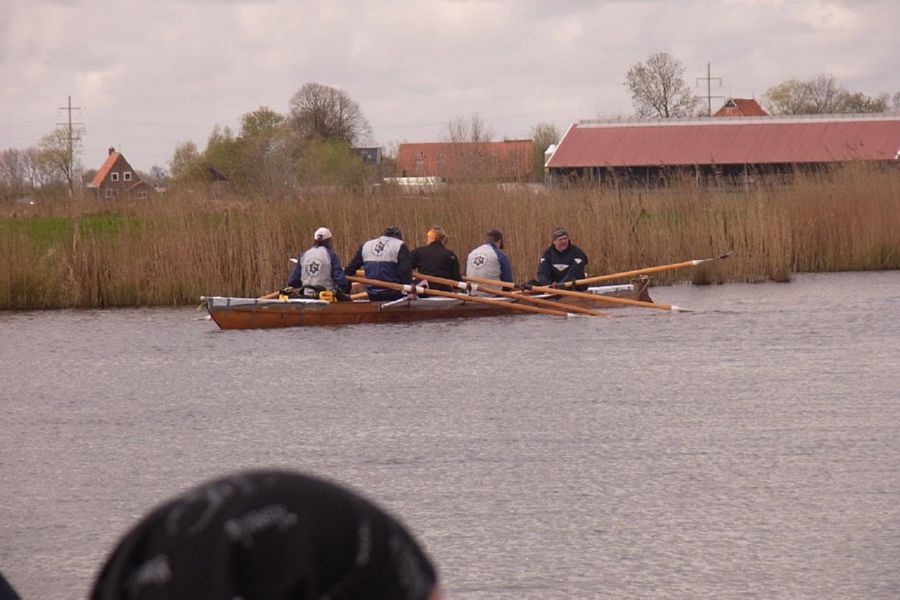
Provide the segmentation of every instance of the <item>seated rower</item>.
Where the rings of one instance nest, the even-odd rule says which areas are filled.
[[[486,233],[484,244],[471,251],[467,257],[466,276],[508,282],[514,282],[511,262],[503,250],[504,244],[502,232],[496,229],[492,229]]]
[[[570,242],[567,231],[563,228],[559,227],[552,232],[552,244],[543,252],[538,265],[536,278],[532,283],[536,285],[555,287],[566,287],[567,283],[586,278],[585,270],[588,260],[586,254],[578,247]],[[576,290],[587,290],[587,285],[570,287]]]
[[[364,270],[366,278],[379,280],[399,284],[412,284],[412,270],[410,252],[403,240],[401,230],[395,226],[390,226],[384,230],[382,235],[366,242],[360,247],[347,265],[345,271],[349,275],[354,275],[361,266]],[[369,300],[374,301],[387,301],[396,300],[404,297],[404,292],[392,289],[369,285],[366,289]]]
[[[333,237],[331,231],[324,227],[320,227],[314,234],[314,242],[312,246],[298,257],[296,265],[288,280],[288,286],[295,289],[296,293],[301,297],[312,298],[319,298],[321,292],[329,292],[333,294],[340,300],[350,299],[346,296],[350,288],[350,282],[346,279],[340,258],[333,249]]]
[[[427,233],[427,245],[418,247],[411,252],[411,258],[412,268],[422,274],[458,281],[461,279],[460,267],[458,258],[454,252],[445,247],[447,236],[444,230],[439,226],[432,226]],[[456,291],[448,285],[428,282],[427,286],[437,290],[448,291]]]

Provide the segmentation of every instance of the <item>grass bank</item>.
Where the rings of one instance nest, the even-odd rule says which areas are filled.
[[[361,242],[380,233],[386,225],[399,224],[410,247],[424,243],[428,226],[441,224],[451,236],[449,245],[463,260],[469,249],[481,243],[485,230],[502,228],[517,278],[533,278],[537,257],[548,243],[550,230],[563,225],[590,257],[589,274],[601,274],[713,256],[734,249],[734,257],[705,267],[659,274],[656,283],[789,280],[792,273],[900,268],[900,178],[895,170],[852,166],[832,172],[797,176],[789,184],[780,179],[758,180],[747,189],[699,188],[689,179],[660,190],[618,189],[612,186],[576,189],[502,190],[494,186],[447,187],[426,195],[408,195],[386,187],[366,194],[322,192],[287,200],[247,197],[208,199],[195,194],[169,195],[146,201],[56,200],[29,207],[0,206],[0,309],[23,309],[196,304],[201,294],[255,296],[283,286],[291,268],[287,259],[308,245],[313,231],[324,224],[334,231],[337,250],[345,262]]]

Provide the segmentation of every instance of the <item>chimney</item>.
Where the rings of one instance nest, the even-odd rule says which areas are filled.
[[[111,154],[115,153],[115,148],[111,146],[110,148],[109,146],[109,155],[113,155]]]

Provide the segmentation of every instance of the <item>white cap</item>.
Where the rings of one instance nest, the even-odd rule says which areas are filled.
[[[315,231],[314,238],[316,240],[324,240],[332,238],[332,234],[330,230],[324,227],[321,227]]]

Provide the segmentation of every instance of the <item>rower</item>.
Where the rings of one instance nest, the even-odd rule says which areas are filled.
[[[352,275],[361,267],[365,270],[365,278],[400,284],[412,284],[412,270],[410,252],[403,240],[400,228],[395,226],[389,226],[384,231],[382,235],[366,242],[358,249],[346,267],[345,272]],[[387,301],[396,300],[405,296],[404,292],[393,289],[384,288],[373,285],[367,285],[366,289],[369,300],[374,301]]]
[[[460,266],[457,255],[451,250],[445,247],[448,236],[441,226],[432,226],[427,233],[427,245],[415,248],[411,253],[411,261],[413,269],[424,275],[429,275],[457,281],[461,280]],[[428,284],[426,279],[426,284],[435,289],[446,291],[455,291],[448,285],[433,283]]]
[[[328,228],[320,227],[315,231],[312,246],[298,256],[296,265],[288,280],[288,286],[295,289],[301,297],[318,299],[321,293],[330,298],[336,295],[338,299],[347,299],[347,294],[351,286],[350,282],[346,279],[340,258],[333,249],[333,234]]]
[[[585,270],[589,258],[579,247],[571,243],[567,231],[563,228],[558,226],[552,233],[551,237],[552,241],[540,258],[534,283],[537,285],[555,287],[567,287],[577,290],[587,290],[587,285],[574,286],[569,283],[586,277]]]

